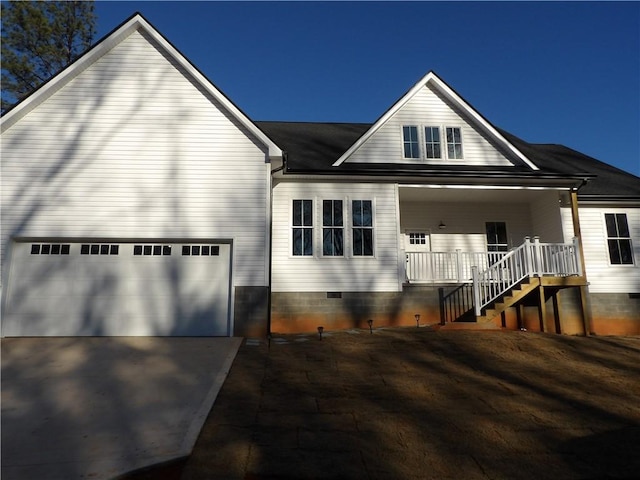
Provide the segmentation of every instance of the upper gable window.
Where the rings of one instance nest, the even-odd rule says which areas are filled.
[[[458,127],[446,127],[447,150],[448,158],[451,159],[462,159],[463,157],[462,144],[461,129]]]
[[[462,134],[460,127],[451,127],[432,125],[423,125],[419,126],[409,125],[402,126],[403,148],[403,159],[414,159],[427,161],[444,159],[449,160],[456,160],[463,159]],[[442,147],[446,143],[446,149]]]
[[[403,146],[404,158],[419,159],[420,155],[418,135],[418,126],[403,126]]]
[[[425,129],[425,148],[426,158],[431,159],[437,159],[441,158],[440,130],[439,127],[427,126]]]

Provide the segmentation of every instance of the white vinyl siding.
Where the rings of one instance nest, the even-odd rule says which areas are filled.
[[[150,43],[150,37],[136,31],[2,134],[2,246],[4,255],[9,237],[193,238],[233,240],[234,281],[236,285],[267,286],[269,168],[266,149],[207,93],[189,78],[187,73]]]
[[[462,136],[464,160],[450,160],[457,165],[471,165],[512,166],[511,161],[500,151],[469,121],[455,109],[448,104],[443,97],[427,86],[425,87],[407,102],[358,149],[345,161],[350,162],[383,163],[415,163],[417,159],[403,158],[404,149],[402,143],[404,137],[400,133],[403,126],[416,125],[423,126],[419,128],[421,138],[424,133],[421,129],[427,126],[439,126],[441,138],[446,135],[442,127],[459,127]],[[444,158],[434,159],[426,159],[421,155],[424,162],[440,164],[448,160]],[[425,147],[424,142],[420,141],[421,151]],[[440,141],[446,141],[445,137]]]
[[[272,288],[273,292],[374,291],[398,291],[401,285],[403,272],[399,266],[398,226],[395,186],[390,184],[386,185],[323,183],[304,182],[292,183],[283,182],[276,185],[273,194],[273,275]],[[314,196],[316,226],[322,221],[322,200],[343,200],[345,226],[344,231],[344,255],[340,257],[322,256],[322,226],[315,228],[314,257],[294,257],[288,252],[291,244],[289,224],[290,206],[292,199]],[[353,200],[371,200],[375,217],[373,236],[375,256],[353,256],[353,238],[351,214]]]
[[[640,207],[634,208],[630,207],[626,208],[601,206],[593,206],[581,204],[579,208],[579,217],[585,261],[586,271],[590,292],[597,293],[640,293],[640,268],[637,261],[640,256]],[[605,220],[605,213],[619,213],[626,214],[633,251],[635,265],[612,265],[610,261]],[[573,226],[570,208],[562,208],[562,216],[565,235],[565,241],[570,241],[573,234]]]
[[[432,251],[454,251],[459,248],[465,251],[477,251],[481,247],[480,251],[486,250],[486,222],[506,222],[508,248],[522,244],[525,236],[533,236],[535,231],[533,227],[528,204],[511,203],[507,204],[498,203],[464,202],[455,203],[433,202],[426,203],[418,202],[400,202],[401,228],[403,232],[420,231],[427,231],[431,233]],[[446,226],[443,230],[437,227],[442,220]],[[468,243],[461,240],[466,234],[468,238]],[[481,246],[478,242],[479,238],[484,239]]]

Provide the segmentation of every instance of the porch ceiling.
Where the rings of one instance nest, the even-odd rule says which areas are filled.
[[[444,202],[449,203],[458,202],[462,203],[475,202],[483,202],[487,203],[506,202],[522,203],[531,201],[554,192],[558,194],[560,190],[542,189],[498,189],[462,188],[415,185],[399,185],[399,200],[402,202]]]

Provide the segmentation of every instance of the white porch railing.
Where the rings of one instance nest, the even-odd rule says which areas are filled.
[[[479,317],[483,308],[516,285],[526,277],[543,276],[559,276],[582,275],[579,254],[578,242],[575,237],[572,244],[540,243],[537,236],[532,243],[528,237],[522,245],[512,250],[497,262],[482,270],[476,266],[472,267],[472,273],[475,315]]]
[[[509,252],[464,252],[460,249],[453,252],[406,252],[406,279],[411,283],[442,283],[453,282],[457,283],[468,282],[472,281],[472,267],[476,266],[482,271],[505,256]]]

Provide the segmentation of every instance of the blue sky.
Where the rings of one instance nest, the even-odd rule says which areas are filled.
[[[373,122],[428,71],[433,70],[493,124],[533,143],[560,143],[640,176],[640,2],[215,2],[97,1],[98,40],[138,10],[238,106],[254,120],[354,122]]]

